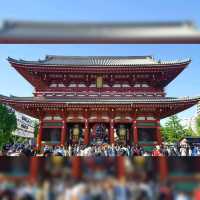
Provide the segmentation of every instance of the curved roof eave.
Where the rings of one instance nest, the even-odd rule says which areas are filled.
[[[32,66],[37,67],[37,66],[42,67],[77,67],[86,66],[90,67],[103,66],[117,67],[115,66],[124,67],[132,67],[130,66],[139,67],[143,66],[146,67],[151,67],[170,66],[178,65],[183,66],[188,66],[186,65],[190,64],[191,60],[190,58],[182,59],[183,60],[165,61],[159,61],[147,63],[130,63],[129,61],[128,65],[125,61],[125,63],[121,62],[121,61],[117,63],[117,61],[113,62],[108,62],[106,63],[102,61],[102,63],[98,63],[98,60],[97,62],[84,64],[85,63],[75,63],[77,62],[71,63],[50,63],[46,63],[46,60],[32,61],[27,61],[20,59],[19,60],[9,57],[7,59],[10,64],[14,64],[30,67],[28,66],[34,67]],[[123,57],[111,56],[109,57],[105,57],[108,59],[117,59],[122,59],[120,58],[128,59],[128,57]],[[102,59],[100,58],[105,58],[104,56],[102,57],[100,56],[97,58]],[[94,58],[94,59],[98,57],[96,56],[97,57],[93,56],[95,57],[90,57],[91,59]]]
[[[102,99],[98,98],[71,98],[59,99],[47,98],[27,97],[17,97],[11,96],[13,97],[8,97],[1,95],[0,96],[0,102],[21,103],[42,103],[40,104],[46,103],[71,104],[130,104],[150,104],[154,103],[158,104],[169,103],[182,103],[193,102],[198,103],[200,100],[200,96],[191,98],[190,97],[178,98],[161,98],[157,99],[145,98],[132,99],[118,98],[109,98],[111,99],[106,98]]]

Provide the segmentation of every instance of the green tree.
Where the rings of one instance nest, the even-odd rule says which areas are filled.
[[[37,138],[37,136],[38,132],[39,124],[36,120],[34,123],[34,137]]]
[[[196,119],[196,123],[197,131],[197,135],[200,135],[200,115],[198,115]]]
[[[17,122],[15,114],[13,111],[4,105],[0,104],[0,148],[6,143],[12,142],[12,137],[13,139],[12,132],[15,131],[17,128]]]
[[[168,121],[165,124],[161,129],[164,140],[165,141],[171,143],[177,142],[178,141],[182,138],[186,137],[187,136],[193,136],[194,134],[194,133],[191,128],[185,128],[181,123],[181,119],[179,119],[177,115],[172,115],[174,116],[169,117]]]
[[[184,131],[184,137],[191,136],[196,136],[196,134],[192,129],[190,126],[189,128],[185,128]]]

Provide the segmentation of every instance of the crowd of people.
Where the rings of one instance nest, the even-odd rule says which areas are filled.
[[[166,182],[164,183],[146,178],[142,180],[118,180],[114,177],[106,177],[101,180],[97,180],[93,179],[85,181],[74,181],[70,179],[64,180],[61,178],[54,179],[51,177],[42,181],[33,182],[18,180],[17,182],[5,181],[0,184],[0,199],[5,200],[193,200],[199,200],[199,192],[197,189],[191,193],[189,193],[179,190],[174,189],[171,183]]]
[[[107,144],[95,145],[74,145],[64,146],[60,145],[52,146],[47,145],[43,146],[40,152],[36,150],[36,147],[34,146],[23,144],[8,144],[4,145],[0,154],[6,156],[18,156],[22,155],[29,156],[45,156],[45,157],[53,155],[58,156],[200,156],[200,145],[197,144],[193,145],[186,143],[178,143],[173,145],[169,145],[163,144],[154,146],[151,150],[146,147],[138,145],[111,145]]]
[[[105,157],[95,157],[81,158],[81,166],[79,175],[74,175],[75,169],[72,164],[73,160],[60,157],[52,157],[49,159],[39,159],[38,166],[34,169],[34,173],[29,171],[33,164],[32,162],[26,162],[27,159],[22,158],[13,160],[5,158],[0,164],[0,199],[5,200],[200,200],[200,186],[198,181],[195,177],[196,171],[194,174],[194,178],[190,180],[189,184],[193,183],[193,187],[186,190],[185,187],[180,187],[180,184],[187,184],[187,180],[183,177],[180,176],[178,181],[167,176],[161,178],[160,174],[162,169],[158,167],[157,159],[147,159],[143,157],[137,157],[131,158],[125,157],[123,161],[125,165],[125,173],[121,174],[120,169],[117,169],[117,159]],[[191,163],[186,161],[182,162],[178,163],[183,165],[183,169],[189,167]],[[177,160],[177,159],[172,160],[174,167]],[[187,171],[183,170],[186,177],[187,175]]]

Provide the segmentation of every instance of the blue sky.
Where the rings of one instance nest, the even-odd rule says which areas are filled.
[[[77,0],[58,0],[54,1],[48,0],[36,0],[32,1],[22,0],[18,1],[8,0],[1,0],[1,7],[0,18],[5,19],[16,19],[39,20],[48,20],[55,21],[59,20],[64,21],[127,21],[166,20],[183,20],[188,19],[197,21],[198,24],[200,24],[200,17],[199,12],[200,2],[197,0],[183,1],[185,0],[152,0],[154,1],[146,0]]]
[[[176,21],[193,20],[200,28],[200,15],[199,11],[200,5],[200,1],[196,0],[185,1],[181,0],[170,0],[166,1],[156,0],[151,1],[147,0],[133,1],[135,0],[86,0],[72,1],[60,0],[54,1],[40,0],[29,1],[25,0],[17,1],[7,0],[1,2],[0,20],[10,19],[13,20],[62,21],[118,21]],[[6,59],[9,56],[16,58],[21,58],[29,60],[43,58],[47,54],[70,55],[152,55],[156,58],[164,60],[168,60],[184,58],[191,58],[192,62],[187,69],[172,82],[166,89],[168,96],[195,96],[200,95],[200,80],[199,76],[200,72],[200,45],[134,45],[129,45],[0,45],[0,94],[8,95],[12,94],[18,96],[28,96],[32,95],[33,89],[30,84],[21,77],[14,69],[10,67]],[[194,115],[196,108],[193,108],[181,113],[180,117],[184,118]]]

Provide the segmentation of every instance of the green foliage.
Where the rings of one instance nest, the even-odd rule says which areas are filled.
[[[24,137],[16,136],[18,135],[13,135],[12,137],[12,141],[15,143],[24,143],[28,142],[28,139]]]
[[[17,122],[15,114],[13,111],[4,105],[1,105],[0,103],[0,148],[6,143],[12,142],[13,137],[12,132],[16,130],[17,128]]]
[[[185,137],[189,136],[193,136],[194,134],[194,133],[191,128],[186,128],[181,124],[181,120],[179,119],[177,115],[172,115],[174,116],[169,117],[168,121],[165,124],[161,129],[164,140],[165,141],[171,143],[172,143],[176,142]]]
[[[198,115],[196,119],[197,133],[197,135],[200,135],[200,115]]]
[[[34,137],[37,138],[38,131],[39,125],[37,121],[35,121],[34,124]]]

